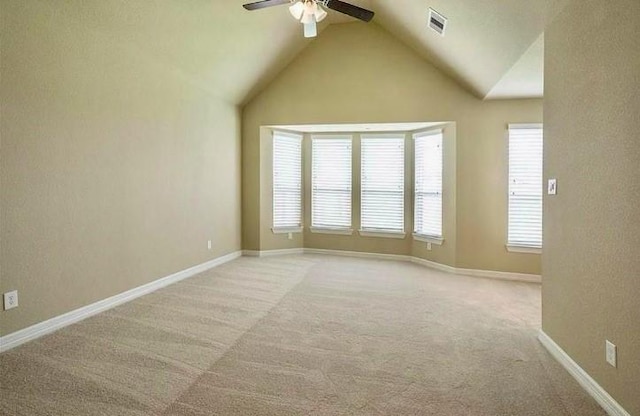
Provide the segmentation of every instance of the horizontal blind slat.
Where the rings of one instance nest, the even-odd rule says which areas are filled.
[[[351,227],[351,205],[352,183],[351,171],[352,151],[352,140],[350,136],[326,138],[316,137],[312,138],[312,227],[347,228]]]
[[[509,126],[509,168],[508,235],[508,244],[525,246],[542,247],[542,211],[543,189],[543,135],[542,128],[519,128],[515,126]]]
[[[435,133],[414,136],[415,155],[414,214],[414,233],[437,237],[442,237],[443,169],[443,131]]]
[[[396,137],[388,137],[384,138],[365,136],[361,139],[361,227],[365,229],[404,232],[404,136],[400,135]]]
[[[284,135],[274,132],[273,141],[273,228],[301,227],[302,223],[302,138],[289,135]]]

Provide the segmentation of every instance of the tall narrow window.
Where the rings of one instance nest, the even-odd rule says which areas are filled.
[[[361,144],[361,227],[364,232],[399,233],[404,233],[404,134],[390,137],[363,136]]]
[[[414,134],[415,153],[414,212],[414,232],[416,236],[431,237],[438,239],[442,239],[443,172],[443,130]]]
[[[273,225],[274,231],[295,231],[302,226],[302,136],[278,132],[274,132],[273,141]]]
[[[508,238],[507,247],[516,250],[520,248],[529,248],[540,249],[542,245],[542,211],[543,189],[543,134],[542,125],[525,125],[511,124],[509,128],[509,165]]]
[[[324,229],[347,230],[351,228],[352,160],[352,140],[350,136],[339,137],[312,137],[312,227]]]

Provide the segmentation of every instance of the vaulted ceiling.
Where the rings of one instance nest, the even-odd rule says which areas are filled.
[[[56,2],[55,11],[48,0],[42,0],[44,19],[63,18],[115,37],[126,47],[166,64],[168,68],[231,103],[242,104],[267,84],[303,49],[313,41],[302,38],[302,26],[292,18],[284,5],[250,12],[240,6],[249,0],[109,0],[105,1],[68,0],[63,3],[63,16],[58,16],[60,3]],[[542,96],[543,56],[543,34],[546,24],[564,7],[566,0],[380,0],[354,0],[350,2],[377,12],[372,24],[378,24],[403,41],[424,58],[449,75],[470,92],[482,99]],[[426,28],[428,7],[433,8],[448,18],[447,34],[444,38]],[[356,21],[331,10],[329,16],[323,23],[321,30],[329,25]]]

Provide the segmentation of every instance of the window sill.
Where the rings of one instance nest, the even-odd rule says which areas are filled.
[[[346,235],[352,235],[353,233],[353,229],[347,228],[334,228],[314,227],[310,227],[310,233],[321,234]]]
[[[406,233],[397,231],[371,230],[359,230],[360,236],[365,237],[387,238],[398,239],[403,239],[406,237]]]
[[[525,246],[507,245],[506,244],[506,248],[508,252],[518,253],[533,254],[542,254],[542,248],[538,247]]]
[[[425,242],[437,245],[443,245],[444,241],[443,237],[438,237],[425,235],[414,233],[413,234],[413,238],[418,241]]]
[[[288,227],[272,228],[272,232],[275,234],[281,234],[298,233],[302,233],[303,229],[302,225],[299,227]]]

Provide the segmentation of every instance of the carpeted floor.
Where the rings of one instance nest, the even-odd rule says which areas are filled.
[[[540,325],[540,285],[457,276],[406,263],[325,256],[300,255],[257,259],[244,257],[0,355],[0,415],[187,415],[191,416],[230,415],[554,415],[606,415],[535,339]]]

